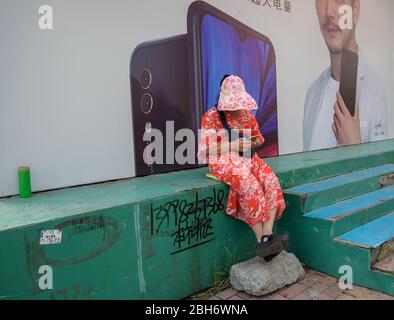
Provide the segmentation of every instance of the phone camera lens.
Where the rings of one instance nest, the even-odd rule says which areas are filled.
[[[148,114],[150,113],[153,107],[153,99],[151,95],[152,94],[146,93],[141,97],[140,106],[143,113]]]
[[[147,89],[151,86],[152,80],[152,75],[150,71],[150,70],[145,68],[145,69],[142,70],[140,76],[140,81],[139,81],[142,88],[142,89],[146,90]]]

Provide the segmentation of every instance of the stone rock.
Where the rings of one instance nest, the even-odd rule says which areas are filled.
[[[305,272],[298,259],[292,254],[284,251],[268,263],[263,258],[255,257],[249,260],[232,266],[230,273],[230,282],[233,288],[238,291],[243,291],[250,295],[257,296],[263,296],[276,291],[294,283],[304,278],[305,276]]]

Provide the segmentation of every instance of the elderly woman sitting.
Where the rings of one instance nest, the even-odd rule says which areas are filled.
[[[221,83],[221,90],[218,103],[203,115],[201,123],[201,135],[198,150],[198,157],[200,162],[207,163],[212,174],[219,180],[229,185],[230,189],[226,210],[227,214],[248,224],[253,231],[257,239],[256,254],[269,260],[284,250],[287,244],[287,235],[273,235],[273,227],[275,220],[280,218],[286,206],[278,179],[270,167],[252,150],[262,145],[265,140],[260,131],[252,110],[257,109],[257,103],[246,91],[244,83],[239,77],[233,75],[224,77]]]

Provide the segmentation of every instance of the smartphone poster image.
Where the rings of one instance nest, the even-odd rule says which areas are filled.
[[[342,56],[341,73],[340,89],[340,93],[351,115],[354,116],[355,114],[356,101],[357,89],[358,65],[358,54],[344,48]]]
[[[179,163],[175,157],[175,153],[179,146],[186,141],[175,141],[175,134],[181,129],[189,129],[196,132],[196,119],[194,109],[190,109],[187,38],[186,34],[174,37],[143,43],[136,48],[132,55],[130,65],[130,78],[134,151],[134,159],[136,175],[141,176],[193,168],[197,166],[196,160],[186,163]],[[151,141],[144,141],[144,134],[152,131],[155,128],[162,133],[163,140],[161,144],[163,153],[162,161],[151,163],[152,159],[157,160],[157,148],[152,153],[152,157],[146,162],[144,158],[144,152]],[[172,123],[173,128],[168,127],[168,122]]]
[[[225,74],[233,74],[242,78],[248,91],[258,103],[258,109],[255,114],[260,130],[266,141],[262,148],[258,151],[258,155],[263,158],[279,156],[277,109],[277,95],[276,62],[274,48],[269,38],[261,34],[214,7],[202,1],[196,1],[189,7],[188,16],[189,55],[190,59],[191,99],[196,109],[196,113],[201,120],[201,115],[216,104],[220,90],[220,82]]]

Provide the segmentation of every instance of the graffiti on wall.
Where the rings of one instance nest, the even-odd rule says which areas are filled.
[[[201,197],[197,191],[193,200],[185,199],[175,199],[162,204],[157,205],[151,204],[150,216],[151,226],[151,236],[159,235],[164,233],[170,235],[172,239],[172,243],[174,251],[170,254],[176,254],[185,251],[194,247],[202,245],[215,240],[214,235],[214,231],[212,222],[215,215],[225,209],[225,190],[213,188],[208,196]]]

